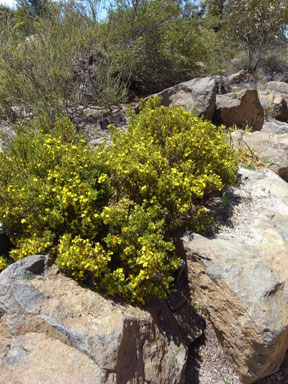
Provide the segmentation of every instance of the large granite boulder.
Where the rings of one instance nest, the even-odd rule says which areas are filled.
[[[206,77],[202,78],[196,78],[189,81],[178,84],[177,85],[164,90],[157,94],[160,98],[162,105],[166,107],[181,107],[189,112],[203,117],[208,120],[212,120],[215,111],[215,107],[217,88],[217,81],[212,77]]]
[[[277,172],[282,178],[288,182],[288,131],[284,134],[273,134],[269,132],[261,131],[253,132],[249,132],[237,130],[231,134],[233,141],[234,146],[237,150],[239,148],[249,153],[251,149],[255,155],[265,163]]]
[[[46,267],[47,257],[37,255],[29,257],[10,266],[0,274],[0,382],[4,384],[40,384],[44,383],[63,384],[100,384],[183,383],[187,356],[187,345],[184,341],[181,326],[168,306],[164,303],[156,307],[151,307],[149,311],[115,302],[80,286],[74,281],[62,275],[56,266]],[[196,327],[187,329],[187,325],[182,330],[193,339],[201,335],[201,330]],[[181,308],[173,308],[180,320],[187,319],[187,310],[183,312],[186,302],[182,300]]]
[[[252,383],[278,370],[288,347],[288,189],[288,184],[273,172],[267,169],[262,172],[240,169],[241,185],[237,188],[232,188],[227,195],[231,202],[229,209],[235,211],[230,221],[211,239],[187,231],[179,240],[179,249],[187,258],[189,279],[192,292],[215,329],[217,337],[241,378],[241,383]],[[232,202],[238,200],[238,204],[233,207]]]
[[[214,117],[214,122],[217,124],[223,124],[229,127],[235,125],[240,128],[244,128],[248,125],[254,131],[261,130],[264,122],[264,110],[260,103],[257,91],[252,89],[242,89],[242,90],[225,94],[218,94],[216,97],[216,111]]]

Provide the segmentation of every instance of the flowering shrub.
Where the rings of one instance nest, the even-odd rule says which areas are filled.
[[[175,255],[171,232],[176,227],[183,224],[188,217],[193,229],[205,229],[201,200],[211,192],[222,189],[226,184],[233,183],[237,163],[233,150],[224,142],[222,130],[218,130],[210,123],[193,118],[180,108],[170,110],[159,105],[159,100],[153,99],[142,106],[142,112],[137,116],[132,113],[127,131],[118,132],[111,126],[113,146],[90,149],[86,142],[77,135],[73,126],[67,118],[58,119],[50,132],[39,123],[38,129],[19,132],[9,149],[9,153],[0,153],[0,219],[15,247],[9,254],[14,261],[32,254],[50,254],[63,271],[77,280],[87,282],[104,293],[125,297],[128,301],[144,303],[151,298],[165,299],[173,280],[173,275],[180,265],[180,259]],[[1,259],[0,268],[5,268],[5,262]]]
[[[106,158],[106,162],[114,173],[117,191],[121,195],[128,195],[130,199],[140,204],[144,201],[153,204],[157,203],[168,210],[168,224],[173,226],[178,225],[188,218],[193,222],[194,230],[202,230],[206,228],[201,219],[205,210],[200,201],[210,193],[221,190],[227,185],[234,182],[237,168],[237,159],[233,150],[224,140],[225,133],[224,126],[217,128],[211,123],[192,116],[181,108],[168,109],[160,105],[159,98],[150,98],[146,104],[142,103],[140,114],[131,113],[127,132],[118,132],[114,126],[110,127],[113,140],[113,146],[103,148],[103,154]]]

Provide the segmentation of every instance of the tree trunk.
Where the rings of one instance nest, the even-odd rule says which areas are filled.
[[[253,54],[251,49],[249,46],[248,51],[248,73],[252,74],[253,72],[253,68],[251,67],[253,67],[252,63],[253,65]]]

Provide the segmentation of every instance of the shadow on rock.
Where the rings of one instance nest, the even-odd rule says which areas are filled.
[[[185,375],[185,384],[200,384],[199,373],[199,371],[201,367],[202,358],[200,348],[204,343],[205,345],[205,333],[204,333],[190,345],[188,351],[188,357],[186,370]]]

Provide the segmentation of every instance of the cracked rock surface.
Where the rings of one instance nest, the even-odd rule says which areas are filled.
[[[97,293],[79,286],[76,282],[62,275],[56,266],[46,267],[46,257],[34,255],[13,264],[0,274],[0,384],[40,384],[44,383],[63,384],[85,384],[164,383],[184,383],[187,354],[187,345],[183,338],[183,333],[174,313],[165,302],[149,311],[115,302],[101,296]],[[202,329],[196,327],[190,331],[190,341],[201,335]],[[183,320],[183,306],[178,314]]]

